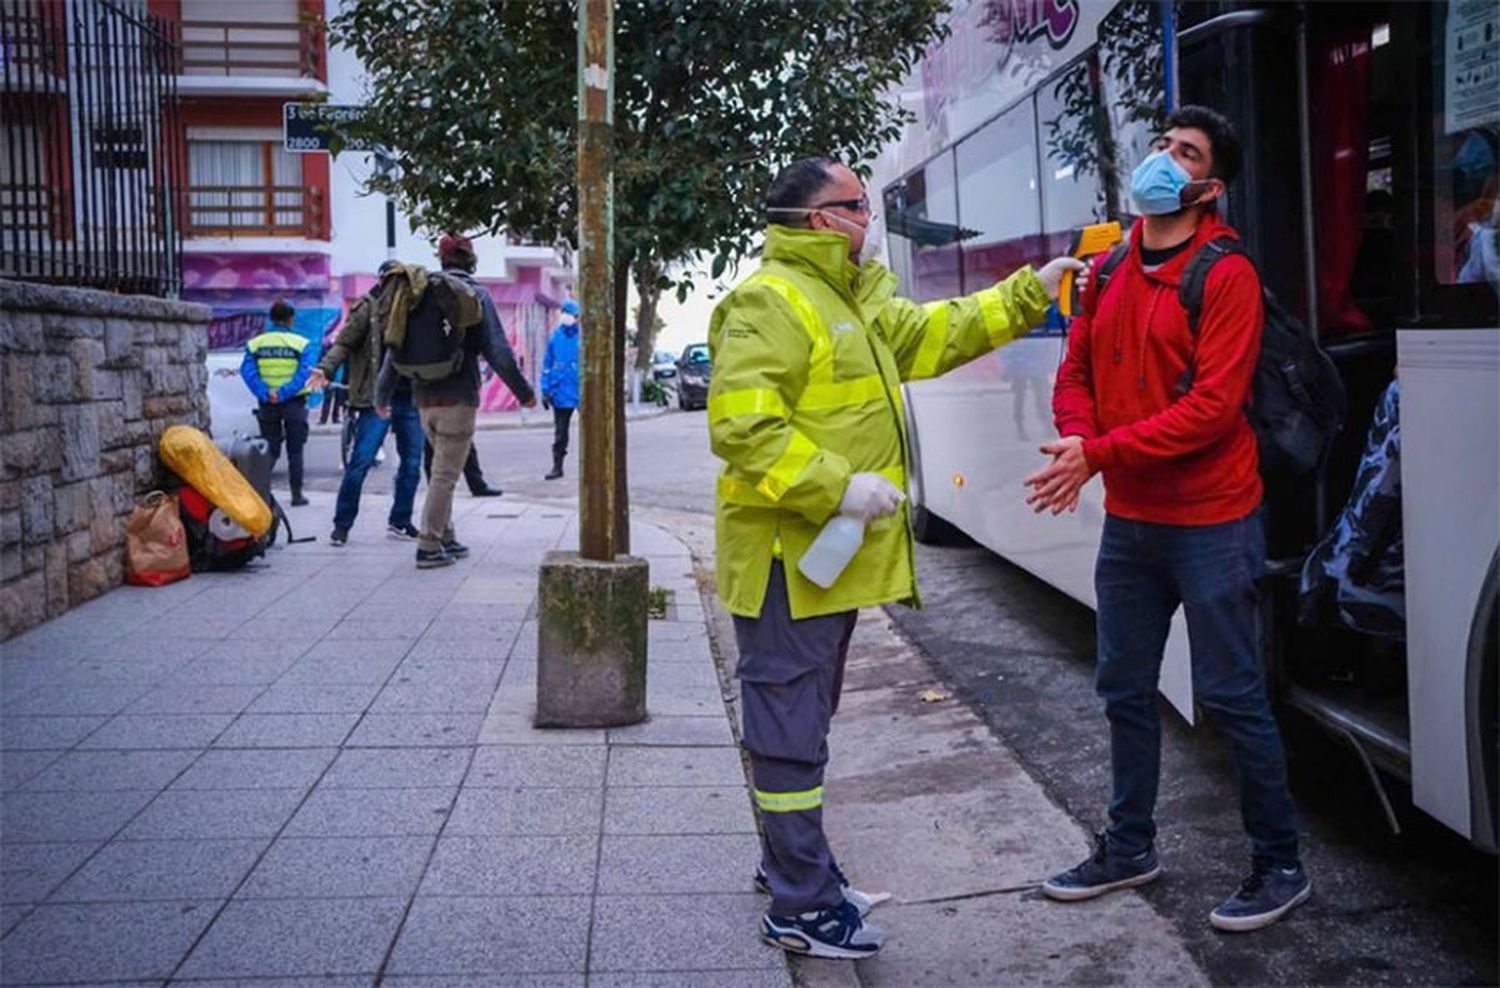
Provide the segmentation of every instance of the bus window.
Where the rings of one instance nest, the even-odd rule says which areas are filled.
[[[1407,140],[1402,128],[1407,100],[1399,84],[1404,64],[1411,61],[1414,41],[1408,21],[1393,22],[1385,4],[1358,4],[1320,12],[1309,38],[1309,84],[1312,107],[1339,107],[1339,113],[1315,115],[1311,134],[1315,196],[1312,204],[1317,248],[1319,321],[1325,341],[1390,328],[1402,309],[1409,308],[1409,287],[1397,275],[1400,265],[1396,210],[1398,197],[1409,196],[1409,172],[1395,169],[1397,143]]]
[[[965,232],[958,227],[952,151],[937,156],[919,169],[887,187],[883,196],[891,267],[913,300],[924,301],[953,297],[962,294],[959,267],[959,241]]]
[[[1028,264],[1040,264],[1047,258],[1041,227],[1033,104],[1028,100],[987,124],[957,146],[959,222],[968,234],[962,248],[964,291],[976,291]]]
[[[1491,3],[1454,1],[1434,16],[1433,35],[1435,113],[1431,114],[1433,128],[1431,205],[1432,275],[1438,285],[1487,285],[1491,292],[1500,293],[1500,245],[1496,241],[1500,222],[1500,17]]]
[[[1101,154],[1101,179],[1108,202],[1108,218],[1124,218],[1134,210],[1128,194],[1130,172],[1149,153],[1164,121],[1165,77],[1159,5],[1144,3],[1122,3],[1101,22],[1096,56],[1104,103],[1108,113],[1109,140],[1112,156]]]
[[[1046,253],[1055,254],[1067,250],[1069,231],[1119,214],[1109,201],[1102,173],[1109,155],[1108,134],[1100,135],[1101,113],[1096,85],[1097,69],[1093,54],[1040,88],[1036,99],[1043,154],[1041,172],[1043,231],[1049,235]]]

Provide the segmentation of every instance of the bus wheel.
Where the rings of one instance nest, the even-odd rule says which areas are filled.
[[[941,546],[964,546],[973,544],[973,540],[955,526],[921,506],[916,506],[912,512],[912,526],[915,539],[922,544]]]

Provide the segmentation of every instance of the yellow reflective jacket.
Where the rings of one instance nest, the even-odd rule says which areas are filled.
[[[802,577],[795,564],[839,505],[851,473],[879,471],[906,490],[906,425],[900,382],[937,376],[1024,334],[1041,322],[1050,300],[1030,267],[991,287],[962,298],[921,304],[895,297],[896,276],[876,262],[858,268],[848,260],[848,240],[843,235],[770,226],[760,269],[716,306],[708,334],[713,366],[708,408],[711,448],[725,462],[716,497],[717,580],[720,597],[733,614],[754,617],[760,614],[773,557],[779,554],[785,565],[792,616],[799,619],[896,601],[916,603],[913,547],[908,511],[867,525],[863,546],[831,589],[824,590]]]

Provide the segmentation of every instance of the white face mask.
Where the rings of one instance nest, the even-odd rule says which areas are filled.
[[[859,255],[858,262],[861,266],[872,261],[882,260],[885,252],[885,233],[883,219],[879,214],[872,214],[869,222],[864,229],[864,241]]]
[[[567,313],[563,313],[560,317],[560,324],[566,326],[571,326],[577,323],[576,317]]]
[[[878,215],[872,212],[867,223],[862,225],[828,210],[799,207],[775,208],[768,209],[769,212],[810,214],[817,212],[853,230],[860,231],[864,236],[857,263],[862,264],[879,258],[882,253],[883,229]]]

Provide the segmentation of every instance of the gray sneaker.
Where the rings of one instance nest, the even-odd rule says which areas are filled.
[[[1294,908],[1307,900],[1311,894],[1311,883],[1300,865],[1288,869],[1257,863],[1236,892],[1211,912],[1210,921],[1215,928],[1228,932],[1248,932],[1274,924]]]
[[[1073,868],[1047,879],[1041,886],[1042,892],[1049,898],[1062,901],[1075,901],[1089,899],[1114,891],[1145,884],[1159,877],[1163,873],[1154,848],[1133,856],[1111,851],[1104,833],[1095,834],[1095,851],[1088,859]]]

